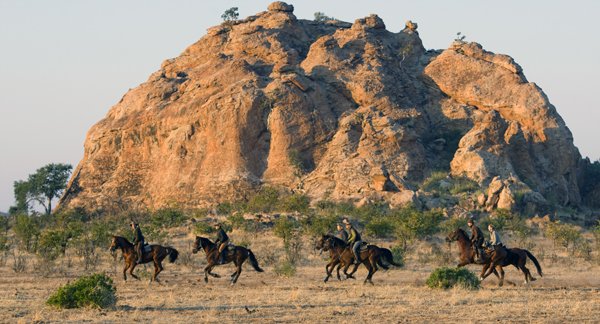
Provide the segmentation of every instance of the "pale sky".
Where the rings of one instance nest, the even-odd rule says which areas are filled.
[[[221,22],[221,14],[230,7],[239,6],[240,19],[265,10],[272,1],[156,1],[148,0],[54,1],[0,0],[0,187],[0,211],[6,212],[14,203],[13,182],[26,177],[48,163],[70,163],[75,168],[83,156],[83,146],[87,131],[105,116],[127,91],[145,82],[152,73],[160,69],[161,62],[179,55],[183,50],[206,34],[206,29]],[[479,42],[486,50],[511,56],[521,65],[528,80],[541,87],[573,133],[576,145],[583,156],[596,161],[600,156],[596,143],[600,135],[600,108],[595,93],[600,91],[600,60],[596,57],[600,50],[600,1],[481,1],[418,1],[348,0],[342,1],[304,0],[290,3],[295,7],[294,14],[300,19],[312,19],[314,12],[320,11],[341,20],[350,22],[374,13],[382,17],[389,31],[398,32],[408,19],[418,23],[418,31],[426,49],[445,49],[452,43],[459,31],[470,41]]]

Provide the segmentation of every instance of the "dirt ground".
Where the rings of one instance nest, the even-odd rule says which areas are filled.
[[[98,251],[99,261],[94,269],[84,270],[78,259],[65,257],[49,271],[43,272],[35,267],[35,258],[28,256],[28,269],[23,273],[14,273],[12,254],[4,256],[0,269],[0,323],[200,323],[339,323],[426,323],[430,322],[459,323],[561,323],[565,322],[592,323],[600,322],[600,278],[597,264],[563,254],[547,256],[540,250],[531,250],[541,261],[544,278],[540,278],[530,260],[527,265],[538,280],[524,286],[522,274],[512,267],[506,268],[506,279],[511,282],[502,287],[497,287],[497,279],[492,276],[484,280],[481,289],[474,291],[456,288],[444,291],[428,289],[424,283],[432,270],[440,266],[427,258],[428,244],[417,245],[409,256],[404,267],[377,272],[374,277],[374,286],[364,286],[362,282],[367,273],[364,267],[358,270],[357,280],[344,280],[339,282],[333,277],[329,283],[323,283],[327,253],[320,255],[307,248],[302,264],[294,277],[288,278],[275,276],[266,254],[277,260],[283,252],[277,239],[270,237],[247,237],[265,273],[257,273],[247,264],[236,286],[229,286],[229,276],[234,270],[233,265],[219,266],[214,272],[223,275],[220,279],[209,277],[209,284],[204,284],[202,270],[206,263],[204,253],[192,255],[189,248],[193,235],[182,235],[169,243],[180,251],[180,260],[173,264],[167,263],[160,276],[163,286],[150,282],[147,273],[151,273],[151,267],[140,267],[138,274],[143,277],[139,282],[130,278],[126,283],[122,279],[122,263],[113,260],[108,251]],[[76,280],[81,274],[104,271],[112,277],[117,287],[118,302],[115,310],[76,309],[72,310],[56,310],[43,305],[48,297],[53,294],[58,286]],[[472,265],[467,268],[478,274],[481,266]],[[244,234],[234,232],[231,237],[240,239]],[[448,265],[456,265],[454,259]]]

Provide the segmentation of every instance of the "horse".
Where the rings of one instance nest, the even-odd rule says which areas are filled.
[[[339,255],[338,250],[329,248],[330,244],[328,241],[330,238],[338,240],[337,245],[343,245],[344,241],[331,235],[322,235],[322,237],[316,242],[315,246],[315,250],[322,250],[330,252],[330,262],[326,266],[326,271],[327,275],[324,280],[325,284],[331,276],[334,268],[335,268],[337,264],[337,277],[340,282],[341,278],[339,271],[343,264],[341,262]],[[387,265],[382,262],[382,259],[393,265],[394,265],[399,267],[403,265],[394,262],[393,257],[391,251],[385,248],[379,248],[382,254],[382,258],[377,259],[377,265],[384,269],[389,269]],[[350,275],[346,273],[345,274],[347,278],[354,278],[352,275],[356,270],[358,266],[356,264],[355,267]]]
[[[161,262],[167,256],[169,256],[169,262],[172,263],[176,261],[178,257],[178,251],[171,247],[164,247],[160,245],[151,245],[151,251],[143,254],[142,259],[140,263],[145,263],[154,262],[154,273],[150,280],[151,282],[155,281],[160,284],[159,280],[157,278],[158,275],[163,269]],[[111,253],[112,252],[119,248],[122,250],[124,259],[126,264],[123,270],[123,278],[125,282],[127,279],[126,272],[128,268],[131,276],[139,281],[141,279],[132,273],[138,263],[137,262],[138,258],[134,248],[134,245],[125,238],[113,235],[112,243],[110,249]]]
[[[326,249],[334,251],[329,253],[336,253],[340,263],[340,266],[344,266],[344,274],[349,278],[355,278],[351,275],[358,269],[358,264],[355,264],[353,271],[349,275],[347,272],[348,269],[354,262],[355,257],[353,252],[345,241],[333,236],[329,236],[325,242]],[[363,284],[369,283],[373,286],[372,277],[378,269],[377,264],[379,263],[384,269],[388,269],[388,267],[379,261],[382,255],[380,248],[373,245],[369,245],[366,250],[360,250],[361,263],[366,267],[369,272]],[[339,265],[338,268],[338,280],[340,280],[339,273]],[[328,274],[327,280],[331,273]]]
[[[499,286],[503,286],[504,276],[504,270],[502,269],[502,265],[506,256],[506,251],[502,248],[494,249],[489,256],[485,253],[481,256],[481,261],[475,262],[474,259],[476,252],[473,248],[473,244],[469,239],[467,234],[461,229],[457,228],[458,229],[451,233],[446,238],[447,242],[457,241],[459,246],[461,262],[456,267],[462,267],[468,264],[472,264],[472,263],[485,265],[484,266],[479,278],[481,281],[488,277],[496,268],[500,272],[499,281]]]
[[[528,257],[529,257],[536,267],[538,275],[543,278],[542,270],[540,265],[535,257],[528,251],[524,249],[514,248],[509,249],[505,248],[507,255],[504,260],[501,266],[503,267],[511,265],[515,266],[519,270],[523,272],[525,279],[524,284],[528,284],[529,281],[534,281],[536,280],[531,274],[529,270],[525,265]],[[497,271],[494,268],[494,274],[499,278]]]
[[[201,248],[205,252],[208,263],[204,270],[204,281],[208,284],[208,274],[216,278],[220,278],[220,275],[211,273],[212,269],[219,264],[220,254],[216,245],[211,241],[209,239],[197,236],[192,251],[195,255]],[[258,262],[252,251],[241,246],[235,246],[235,253],[233,254],[228,253],[225,257],[225,264],[233,262],[236,267],[236,271],[230,276],[231,285],[234,285],[237,281],[242,271],[242,265],[247,258],[255,271],[260,272],[265,271],[259,267]]]

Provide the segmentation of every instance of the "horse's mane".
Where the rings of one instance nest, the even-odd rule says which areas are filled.
[[[115,236],[116,239],[119,240],[121,244],[126,245],[125,247],[133,247],[133,244],[126,239],[125,237]]]
[[[199,238],[203,243],[204,246],[205,244],[210,247],[212,246],[216,246],[217,245],[213,243],[210,239],[202,237],[199,237]]]
[[[339,238],[335,236],[331,235],[323,235],[327,237],[327,239],[332,239],[334,241],[334,245],[339,246],[345,246],[346,244],[346,242]]]

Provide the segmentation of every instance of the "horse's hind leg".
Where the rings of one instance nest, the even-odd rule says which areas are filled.
[[[157,278],[158,274],[165,268],[163,268],[160,260],[156,260],[154,264],[155,268],[154,269],[154,274],[152,278],[153,280],[160,284],[160,283]]]
[[[504,271],[501,266],[502,265],[495,266],[498,268],[498,269],[500,273],[500,277],[498,286],[501,287],[503,286],[504,280]]]
[[[231,284],[232,285],[234,285],[237,281],[242,271],[242,267],[240,263],[239,265],[236,265],[236,271],[237,269],[236,273],[237,273]]]
[[[479,277],[479,280],[482,281],[485,279],[484,275],[486,272],[486,271],[490,266],[490,264],[485,264],[482,269],[482,271]]]
[[[341,266],[342,268],[342,263],[339,263],[337,266],[336,270],[337,272],[337,277],[338,281],[341,281],[340,270]]]
[[[377,261],[372,259],[370,260],[369,260],[371,264],[370,263],[372,270],[369,274],[368,276],[368,280],[371,285],[374,285],[372,281],[372,276],[373,278],[374,273],[378,271]]]

